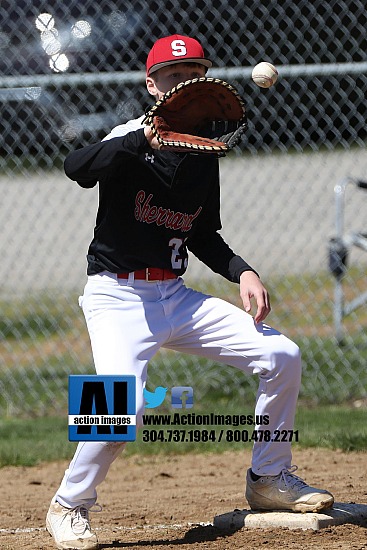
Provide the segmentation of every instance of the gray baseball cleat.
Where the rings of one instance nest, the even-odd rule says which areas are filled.
[[[308,485],[300,478],[292,473],[297,470],[297,466],[292,466],[289,470],[284,468],[278,476],[262,476],[256,481],[253,480],[250,469],[247,471],[245,496],[252,510],[274,511],[278,510],[298,512],[320,512],[332,507],[334,502],[334,498],[332,494],[325,490],[321,490]]]
[[[82,505],[72,508],[67,508],[59,504],[53,497],[46,518],[46,527],[51,536],[53,536],[56,546],[60,550],[98,550],[99,546],[96,534],[92,532],[89,521],[89,513],[88,508]]]

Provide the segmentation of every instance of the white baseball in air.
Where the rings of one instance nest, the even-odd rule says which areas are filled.
[[[275,84],[277,80],[278,76],[278,72],[276,68],[271,63],[267,62],[261,62],[255,66],[252,72],[252,79],[256,85],[262,88],[269,88]]]

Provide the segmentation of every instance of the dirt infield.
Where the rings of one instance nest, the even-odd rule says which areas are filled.
[[[92,522],[97,531],[102,549],[121,549],[140,550],[147,547],[156,550],[178,549],[199,550],[210,548],[217,550],[250,549],[265,548],[269,550],[288,548],[299,550],[319,548],[325,550],[358,550],[367,549],[367,525],[345,525],[313,531],[278,529],[252,530],[244,528],[236,532],[222,532],[211,526],[214,516],[236,509],[243,509],[248,506],[243,496],[245,471],[251,461],[249,450],[219,454],[209,454],[142,457],[119,457],[110,470],[108,478],[100,487],[98,500],[103,508],[102,512],[92,514]],[[44,518],[51,498],[60,481],[67,463],[61,462],[26,468],[8,467],[0,470],[1,487],[0,512],[0,549],[5,550],[25,549],[44,550],[54,548],[52,540],[44,528]],[[310,483],[333,492],[338,502],[367,504],[367,453],[346,453],[324,450],[295,450],[294,452],[294,463],[299,465],[299,474]]]

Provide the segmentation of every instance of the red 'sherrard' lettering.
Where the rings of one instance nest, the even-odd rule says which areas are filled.
[[[153,194],[146,195],[144,191],[140,190],[137,194],[135,200],[135,209],[134,214],[137,221],[148,223],[155,223],[159,226],[164,225],[167,229],[179,230],[186,232],[191,229],[193,220],[197,218],[202,210],[202,206],[199,206],[195,213],[191,214],[178,212],[159,206],[151,205],[151,201],[153,198]]]

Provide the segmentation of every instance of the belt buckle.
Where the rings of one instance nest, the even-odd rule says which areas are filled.
[[[145,271],[145,281],[148,282],[156,282],[162,280],[160,279],[151,279],[149,278],[150,276],[149,268],[146,268]]]

